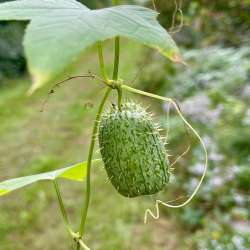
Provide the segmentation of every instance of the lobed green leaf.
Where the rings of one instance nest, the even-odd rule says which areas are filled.
[[[143,7],[132,5],[125,5],[95,10],[91,10],[75,0],[20,0],[0,4],[0,20],[30,20],[24,39],[24,46],[30,72],[33,75],[34,81],[31,92],[50,81],[78,59],[83,51],[89,46],[98,41],[102,41],[117,36],[121,36],[129,38],[156,49],[165,56],[174,61],[180,61],[179,51],[174,41],[164,28],[157,22],[157,13],[150,9]]]

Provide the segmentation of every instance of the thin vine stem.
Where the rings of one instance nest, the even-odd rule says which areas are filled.
[[[86,245],[80,238],[79,243],[79,245],[85,250],[89,250],[91,249],[87,246]]]
[[[74,233],[70,226],[70,225],[66,209],[65,208],[65,207],[60,190],[58,183],[55,179],[53,182],[53,183],[57,197],[58,202],[60,209],[62,217],[66,227],[69,234],[73,239],[76,238],[77,238],[77,234]]]
[[[98,42],[98,49],[99,63],[101,72],[104,79],[104,80],[108,82],[108,77],[106,72],[104,59],[103,52],[103,47],[102,42]]]
[[[77,246],[76,249],[79,250],[80,246],[85,247],[80,243],[84,243],[82,241],[83,234],[84,236],[86,222],[88,211],[90,201],[91,189],[91,166],[93,155],[95,143],[97,136],[99,125],[100,119],[106,102],[112,89],[111,86],[107,86],[106,91],[97,111],[96,118],[93,129],[91,141],[88,155],[87,168],[86,192],[86,193],[84,201],[81,221],[79,231],[79,235],[80,241],[77,242]],[[115,54],[114,59],[113,80],[117,81],[119,72],[120,50],[120,38],[116,36],[115,41]],[[106,73],[103,52],[102,42],[98,42],[98,51],[100,68],[104,79],[108,84],[110,82],[108,77]],[[113,0],[113,4],[116,5],[119,3],[119,0]],[[119,98],[121,98],[121,94],[119,94]]]
[[[113,76],[113,80],[116,81],[118,80],[119,72],[120,53],[120,37],[116,37],[115,40],[115,48],[114,63]],[[121,88],[117,88],[118,96],[118,107],[121,112],[122,98],[122,90]]]
[[[120,53],[120,37],[115,37],[115,50],[114,63],[113,76],[113,80],[118,80],[119,69]]]
[[[120,112],[122,108],[122,95],[123,97],[122,89],[120,88],[117,89],[118,95],[118,108]]]
[[[85,200],[83,209],[81,222],[79,230],[79,234],[80,238],[82,238],[84,233],[87,216],[89,205],[91,190],[91,166],[94,149],[96,139],[99,125],[100,118],[105,104],[108,97],[112,89],[110,87],[106,87],[106,91],[98,109],[98,110],[92,133],[91,143],[90,145],[88,157],[87,166],[87,170],[86,189]]]
[[[118,36],[116,37],[115,38],[115,49],[114,62],[113,75],[112,79],[115,81],[119,80],[118,79],[119,73],[120,53],[120,37]],[[119,110],[121,110],[122,96],[122,89],[120,88],[117,89],[118,93],[118,106]],[[117,5],[121,2],[118,0],[113,0],[113,5]]]
[[[102,100],[100,104],[97,112],[95,121],[92,133],[91,141],[88,155],[87,168],[86,189],[86,196],[84,193],[84,201],[81,220],[79,230],[79,235],[80,239],[84,236],[85,227],[88,211],[90,201],[91,189],[91,166],[93,155],[95,143],[99,126],[99,121],[105,104],[112,89],[108,86],[108,87],[106,87],[106,91]],[[102,42],[98,42],[98,55],[100,68],[104,79],[107,82],[107,86],[109,82],[109,81],[108,77],[106,73],[104,58],[103,53],[103,49]],[[77,241],[77,245],[76,249],[79,250],[82,243],[78,242]]]
[[[69,221],[66,209],[65,208],[61,193],[57,182],[55,179],[53,182],[57,197],[58,201],[58,202],[60,209],[64,222],[67,227],[68,229],[69,227]]]

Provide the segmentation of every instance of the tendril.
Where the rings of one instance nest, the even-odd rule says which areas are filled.
[[[158,219],[159,217],[159,204],[171,208],[180,208],[185,206],[190,203],[197,193],[201,186],[205,177],[207,171],[208,161],[208,155],[206,147],[201,137],[198,133],[186,119],[183,115],[179,108],[178,104],[174,100],[170,98],[164,97],[146,92],[130,87],[126,85],[122,85],[122,88],[133,93],[142,95],[157,99],[168,103],[171,103],[174,107],[177,113],[184,123],[193,133],[199,141],[203,149],[205,157],[204,164],[204,168],[203,173],[198,184],[193,192],[187,200],[180,204],[175,205],[169,204],[173,202],[168,202],[166,203],[160,200],[156,200],[155,206],[156,208],[156,212],[154,213],[149,209],[145,210],[144,222],[147,222],[147,218],[149,213],[154,219]]]
[[[175,9],[173,13],[172,19],[172,23],[170,28],[169,33],[172,34],[180,32],[182,28],[184,23],[184,19],[182,9],[182,2],[181,0],[178,4],[177,0],[175,0]],[[176,17],[179,12],[181,18],[179,26],[176,29],[175,27],[175,23]]]
[[[68,78],[56,83],[52,87],[49,91],[46,97],[43,101],[41,107],[40,112],[43,112],[45,107],[48,102],[51,95],[55,93],[55,89],[60,87],[63,84],[74,79],[81,78],[89,78],[93,80],[96,78],[95,75],[93,75],[90,71],[88,75],[69,76]]]
[[[191,147],[190,143],[190,139],[189,132],[185,123],[184,122],[184,126],[186,133],[186,134],[188,138],[188,146],[187,144],[186,148],[183,153],[182,153],[178,156],[176,158],[171,164],[169,167],[170,169],[182,158],[188,153]],[[171,103],[169,103],[167,107],[167,126],[166,139],[168,139],[170,129],[169,122],[170,118],[169,117],[170,113],[170,109]],[[181,113],[181,111],[180,106],[178,105],[177,101],[175,101],[178,108]]]

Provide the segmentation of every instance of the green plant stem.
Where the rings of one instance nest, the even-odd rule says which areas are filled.
[[[116,81],[118,80],[119,72],[120,53],[120,37],[118,36],[116,37],[115,38],[115,50],[114,61],[113,76],[112,80]],[[118,93],[118,106],[119,110],[121,110],[122,96],[122,89],[120,88],[117,89]],[[112,1],[113,5],[118,5],[120,2],[120,0],[114,0]]]
[[[69,222],[67,214],[63,201],[60,190],[58,184],[56,180],[53,181],[54,186],[57,196],[58,202],[62,216],[65,223],[68,228],[69,228]]]
[[[91,191],[91,166],[94,148],[98,130],[99,125],[99,121],[106,101],[112,89],[108,87],[107,86],[105,94],[100,104],[96,117],[92,133],[91,142],[88,155],[87,168],[86,190],[86,194],[84,197],[84,201],[82,213],[81,221],[79,229],[79,237],[82,238],[84,233],[87,216],[89,206]],[[98,51],[99,63],[100,67],[103,77],[108,84],[109,81],[108,77],[106,73],[103,52],[102,42],[98,42]],[[78,241],[76,249],[79,250],[80,248],[80,244]]]
[[[107,88],[106,86],[106,91],[104,96],[99,106],[97,113],[96,118],[93,129],[92,134],[91,142],[89,150],[87,165],[87,170],[86,191],[86,195],[84,201],[83,209],[80,227],[79,230],[79,234],[80,240],[77,244],[76,250],[80,250],[81,241],[80,243],[81,239],[83,236],[85,231],[85,227],[88,211],[90,199],[91,191],[91,165],[94,149],[95,143],[97,136],[101,115],[103,111],[104,106],[107,100],[112,89],[109,85]],[[114,61],[113,80],[117,81],[118,77],[119,70],[120,50],[120,38],[116,36],[115,41],[115,54]],[[98,42],[98,51],[100,68],[105,81],[109,82],[109,80],[107,74],[106,74],[104,58],[103,53],[102,42]],[[118,101],[120,104],[121,100],[121,94],[118,94]],[[119,0],[114,0],[114,4],[117,5]]]
[[[80,236],[72,231],[74,230],[71,229],[68,217],[67,212],[65,208],[61,193],[59,187],[59,186],[56,180],[53,181],[53,182],[57,197],[58,201],[58,202],[63,219],[68,231],[69,235],[74,239],[78,239],[79,237]],[[78,245],[79,244],[83,249],[88,250],[90,250],[89,249],[80,238]]]
[[[115,50],[114,63],[113,76],[113,80],[116,80],[114,81],[118,80],[119,69],[120,53],[120,37],[115,37]]]
[[[102,42],[98,42],[98,49],[99,63],[101,72],[104,79],[104,80],[108,82],[108,77],[106,73],[104,59],[103,53],[103,49]]]
[[[106,87],[106,91],[104,96],[101,102],[97,113],[96,118],[93,129],[92,134],[91,142],[89,150],[87,165],[87,170],[86,189],[86,194],[85,196],[81,222],[79,230],[79,234],[80,238],[82,238],[84,233],[87,216],[89,205],[91,190],[91,166],[94,148],[98,130],[100,118],[106,101],[112,89],[110,87]],[[80,247],[76,248],[79,249],[79,248]]]
[[[98,129],[98,125],[103,108],[104,105],[109,94],[111,90],[108,86],[107,89],[102,101],[99,107],[93,129],[90,147],[89,150],[87,166],[87,174],[86,189],[86,193],[87,191],[84,201],[82,217],[80,226],[79,231],[80,236],[82,237],[84,232],[87,215],[89,204],[90,196],[91,182],[90,184],[91,170],[91,165],[93,153],[96,137],[96,136]],[[103,52],[103,48],[101,40],[99,43],[98,41],[98,53],[99,63],[100,69],[104,79],[108,82],[108,77],[106,73]]]
[[[115,37],[115,48],[114,63],[113,74],[113,78],[111,78],[115,81],[117,81],[118,80],[119,72],[120,53],[120,37]],[[118,93],[118,106],[119,110],[121,110],[122,96],[122,89],[120,88],[117,89]]]
[[[63,219],[68,232],[71,237],[74,238],[76,235],[72,230],[70,227],[70,225],[66,209],[65,208],[61,193],[59,187],[59,186],[56,180],[53,181],[53,182],[57,197],[58,201],[58,202]]]
[[[120,37],[118,36],[116,37],[115,38],[115,47],[114,64],[113,73],[113,77],[112,79],[116,81],[118,80],[119,69],[120,55]],[[113,5],[118,5],[120,1],[121,0],[113,0]]]
[[[122,89],[120,88],[117,89],[118,93],[118,105],[119,111],[121,111],[122,105]]]
[[[79,245],[85,250],[89,250],[91,249],[87,247],[89,246],[86,246],[82,240],[79,240]]]

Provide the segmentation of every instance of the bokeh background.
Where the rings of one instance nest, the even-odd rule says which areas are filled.
[[[107,176],[102,168],[93,168],[93,193],[87,227],[86,241],[94,250],[182,250],[186,249],[211,250],[250,250],[250,0],[244,0],[197,0],[177,2],[183,13],[183,25],[179,28],[182,16],[177,12],[174,29],[170,29],[175,8],[175,1],[160,0],[156,2],[160,21],[165,28],[173,32],[173,36],[181,50],[188,66],[174,65],[156,52],[123,38],[122,47],[121,76],[137,88],[176,99],[183,113],[199,132],[207,146],[209,155],[209,170],[202,188],[192,203],[184,208],[175,210],[161,207],[161,218],[156,221],[150,218],[147,225],[142,224],[145,208],[153,208],[155,197],[166,201],[191,194],[202,174],[204,157],[203,152],[198,142],[186,134],[183,124],[174,111],[170,108],[170,120],[167,119],[168,106],[151,99],[127,94],[126,98],[135,100],[149,107],[163,128],[170,126],[168,149],[171,155],[171,162],[184,151],[187,145],[191,144],[191,151],[175,165],[170,183],[158,196],[129,199],[121,197],[106,180]],[[0,181],[9,178],[42,172],[62,167],[86,159],[91,130],[97,105],[103,93],[103,88],[90,80],[75,80],[58,88],[41,113],[42,102],[47,96],[50,86],[38,91],[29,98],[26,94],[31,82],[27,72],[25,57],[23,53],[22,40],[26,23],[8,22],[0,22]],[[53,188],[50,183],[41,183],[13,193],[0,199],[0,250],[65,250],[70,249],[70,244],[59,213]],[[78,225],[81,208],[81,184],[61,181],[65,201],[73,224]],[[97,55],[94,47],[87,51],[80,64],[71,75],[84,74],[90,69],[97,73]],[[105,43],[105,54],[108,64],[108,71],[112,71],[113,43],[109,41]],[[82,2],[92,8],[99,8],[110,5],[109,1],[83,0]],[[152,7],[151,1],[125,1],[140,4]]]

